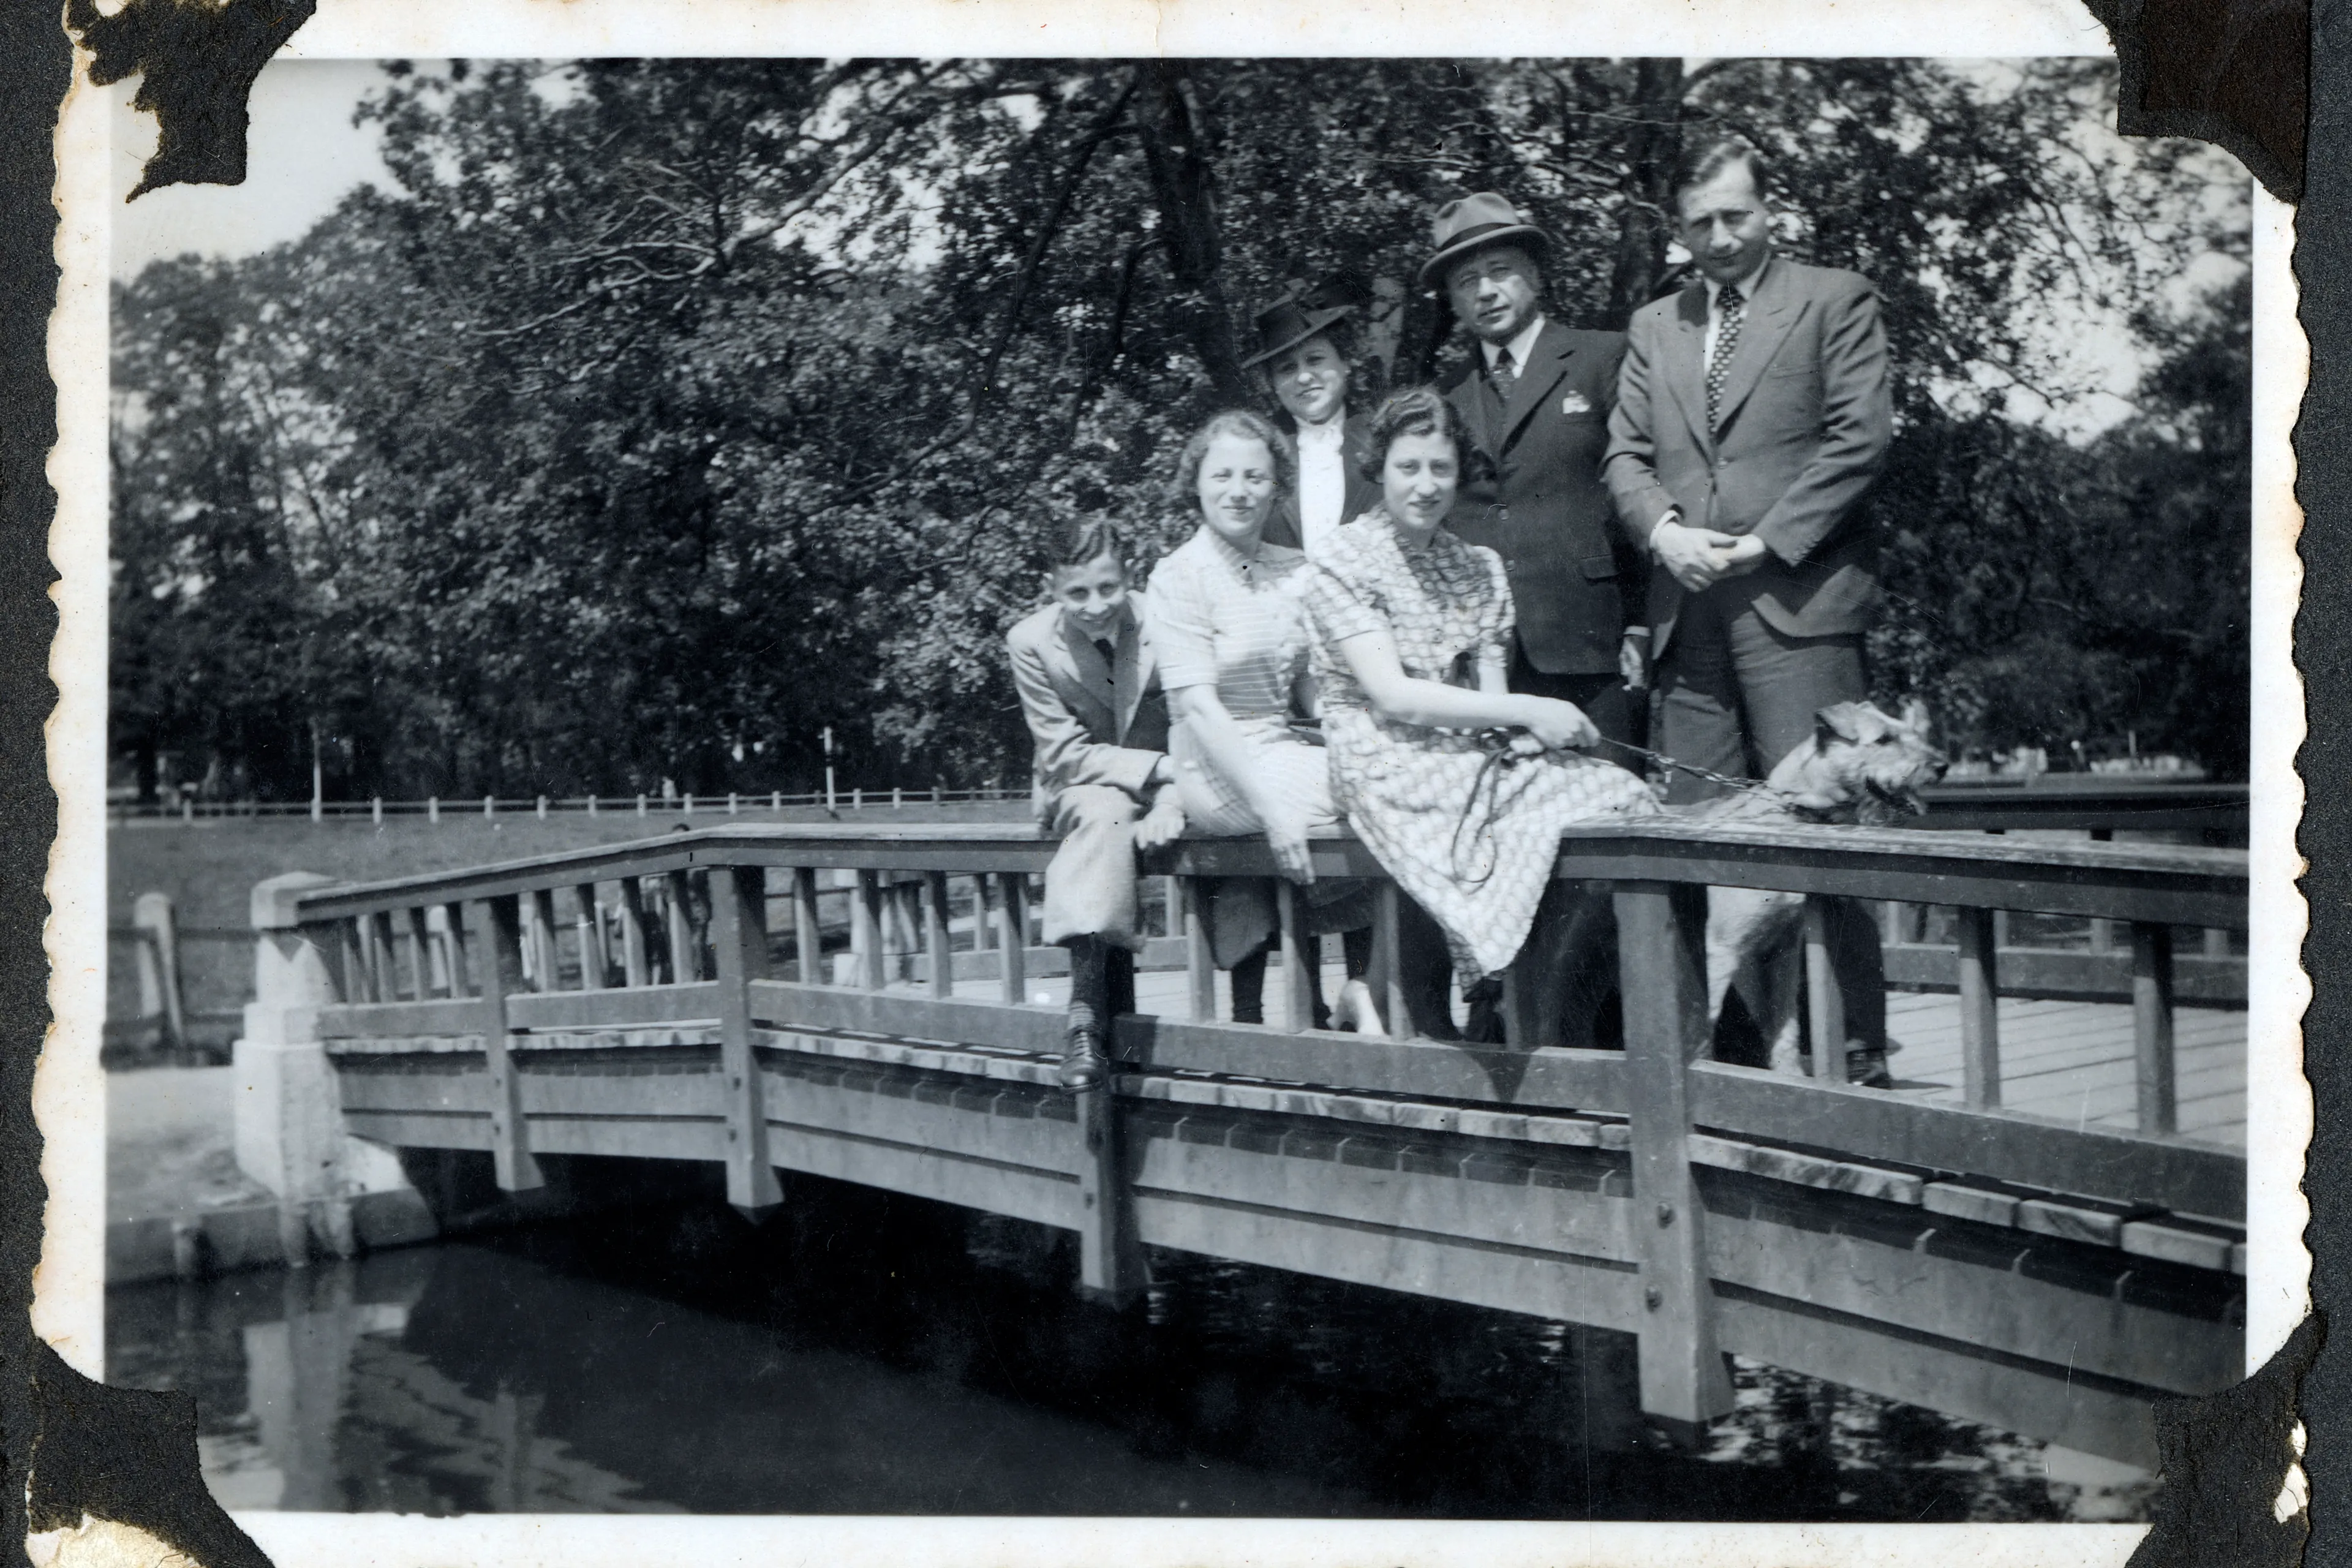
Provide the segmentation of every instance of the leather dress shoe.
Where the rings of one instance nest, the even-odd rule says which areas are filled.
[[[1072,1090],[1097,1089],[1108,1079],[1110,1066],[1097,1031],[1082,1026],[1069,1030],[1065,1052],[1057,1069],[1057,1079],[1062,1086]]]

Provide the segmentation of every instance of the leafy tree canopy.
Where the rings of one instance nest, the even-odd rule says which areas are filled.
[[[1566,321],[1612,328],[1680,275],[1666,221],[1667,174],[1684,138],[1727,127],[1768,147],[1782,173],[1784,247],[1878,283],[1898,364],[1899,444],[1877,499],[1896,595],[1873,650],[1887,694],[1925,693],[1963,745],[2137,742],[2242,770],[2245,752],[2249,377],[2245,178],[2204,148],[2113,137],[2113,69],[2085,61],[1036,61],[508,62],[428,76],[397,65],[362,112],[380,122],[394,195],[361,187],[300,241],[237,263],[160,262],[117,298],[114,742],[151,788],[165,754],[222,793],[302,794],[316,752],[339,792],[395,795],[807,788],[828,725],[848,746],[846,778],[877,784],[1018,777],[1027,755],[1000,635],[1035,599],[1044,531],[1075,512],[1114,517],[1145,563],[1190,530],[1161,490],[1181,436],[1218,405],[1271,404],[1240,363],[1250,309],[1286,289],[1336,279],[1360,300],[1374,382],[1425,379],[1465,351],[1415,278],[1434,206],[1469,189],[1499,188],[1556,237],[1549,306]],[[2128,416],[2095,426],[2094,384],[2121,363],[2141,370]]]

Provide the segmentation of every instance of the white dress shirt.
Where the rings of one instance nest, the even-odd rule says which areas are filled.
[[[1297,440],[1299,469],[1298,511],[1302,548],[1309,557],[1319,557],[1321,544],[1331,532],[1348,521],[1342,514],[1345,503],[1345,415],[1339,412],[1320,426],[1298,425]]]
[[[1507,346],[1511,353],[1514,377],[1525,373],[1537,341],[1545,324],[1546,317],[1538,311],[1523,329],[1506,346],[1482,342],[1480,346],[1485,368],[1491,374],[1502,349]]]

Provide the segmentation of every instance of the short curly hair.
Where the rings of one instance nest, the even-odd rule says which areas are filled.
[[[1249,410],[1233,409],[1215,414],[1190,437],[1179,454],[1167,492],[1170,504],[1181,510],[1198,508],[1199,472],[1209,447],[1220,437],[1235,437],[1263,442],[1276,468],[1278,490],[1286,495],[1294,490],[1297,481],[1297,458],[1289,437],[1266,417]]]
[[[1455,450],[1458,468],[1466,474],[1472,452],[1458,409],[1436,388],[1427,384],[1402,389],[1385,399],[1372,416],[1360,468],[1365,478],[1376,484],[1381,482],[1389,449],[1399,438],[1408,436],[1438,436],[1448,441]]]

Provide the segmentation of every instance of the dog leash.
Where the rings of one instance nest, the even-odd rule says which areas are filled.
[[[1747,791],[1763,787],[1767,781],[1748,777],[1734,777],[1681,761],[1669,755],[1601,735],[1601,742],[1613,747],[1671,769],[1681,771],[1708,783],[1741,791]]]

